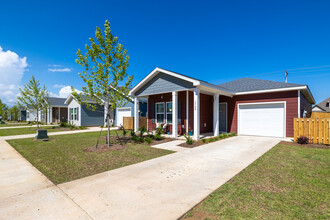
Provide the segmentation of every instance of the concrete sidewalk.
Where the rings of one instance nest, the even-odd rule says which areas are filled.
[[[234,176],[278,143],[281,139],[260,137],[237,136],[198,147],[181,151],[176,153],[146,161],[141,163],[98,174],[70,182],[58,185],[61,189],[91,216],[95,219],[156,219],[160,220],[177,219],[186,212],[201,201],[212,192]]]
[[[101,131],[101,128],[99,127],[87,127],[86,129],[82,130],[65,131],[57,132],[48,132],[48,136],[63,135],[68,134],[72,134],[81,133],[90,132]],[[34,138],[36,134],[23,134],[25,135],[20,135],[4,136],[0,136],[0,139],[8,140],[13,139],[19,139],[30,138]],[[119,128],[115,127],[112,127],[111,130],[116,130]],[[103,128],[104,131],[107,131],[105,130],[107,129]]]
[[[91,217],[65,194],[34,167],[4,140],[0,140],[0,219],[73,219],[91,219]]]
[[[35,125],[30,126],[32,125],[27,125],[25,126],[16,126],[4,127],[0,127],[0,129],[10,129],[21,128],[25,128],[38,127]],[[51,126],[58,126],[56,125],[39,125],[40,127]]]

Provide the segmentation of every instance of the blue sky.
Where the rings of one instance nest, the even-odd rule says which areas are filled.
[[[2,62],[11,66],[9,70],[1,67],[1,52],[0,56],[0,78],[0,98],[12,102],[16,90],[34,75],[54,94],[58,94],[63,86],[72,85],[79,90],[83,84],[78,75],[80,68],[75,62],[77,48],[83,49],[89,38],[94,36],[96,26],[103,28],[105,19],[110,21],[112,31],[128,51],[130,58],[129,73],[134,75],[134,85],[157,66],[217,84],[244,77],[250,77],[271,80],[284,81],[284,69],[289,71],[288,82],[308,84],[317,102],[330,96],[330,1],[177,1],[39,1],[5,1],[1,2],[0,25],[0,47],[4,56],[15,57]],[[63,72],[53,72],[48,69],[57,69],[68,70]],[[19,62],[20,68],[12,68]],[[7,51],[17,54],[18,58],[11,54]],[[22,60],[25,56],[27,61]]]

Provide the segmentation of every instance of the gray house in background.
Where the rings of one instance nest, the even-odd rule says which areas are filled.
[[[104,105],[98,105],[96,111],[91,110],[87,108],[87,106],[82,105],[78,103],[76,99],[71,95],[64,101],[68,106],[68,121],[73,124],[77,126],[101,126],[105,125],[105,114]],[[134,103],[132,99],[128,96],[129,102],[125,106],[117,108],[110,113],[111,120],[111,124],[115,126],[119,126],[123,124],[123,117],[134,117]],[[147,113],[147,100],[140,100],[140,110],[139,115],[142,117],[146,117]],[[85,97],[85,102],[88,102]],[[102,100],[103,104],[105,102]]]
[[[45,102],[49,105],[49,106],[46,111],[41,111],[39,115],[40,119],[40,121],[48,124],[52,123],[67,122],[68,116],[68,106],[69,105],[65,104],[66,98],[50,97],[49,96]]]
[[[89,109],[88,109],[86,105],[83,105],[79,104],[77,100],[71,95],[69,95],[69,97],[65,100],[65,104],[69,105],[68,106],[68,122],[76,126],[99,126],[104,125],[104,105],[97,105],[95,112]],[[85,102],[88,102],[85,97],[83,97]]]
[[[313,106],[312,111],[315,112],[326,112],[330,113],[330,97],[328,97],[328,98],[321,102]]]

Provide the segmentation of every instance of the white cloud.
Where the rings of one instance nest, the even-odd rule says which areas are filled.
[[[60,89],[59,94],[50,93],[50,96],[55,97],[67,98],[71,93],[72,91],[71,86],[64,86]],[[81,93],[81,91],[76,89],[75,90],[76,92]],[[53,86],[55,87],[56,85],[59,86],[58,84],[57,84]]]
[[[54,64],[50,64],[47,66],[54,67],[62,67],[62,65]]]
[[[0,98],[4,102],[11,105],[16,101],[16,97],[18,93],[21,81],[25,71],[28,64],[25,57],[21,58],[16,53],[9,50],[5,51],[0,46]]]
[[[68,85],[56,84],[54,85],[53,86],[53,87],[58,88],[66,87]]]
[[[71,69],[69,68],[49,68],[48,71],[55,72],[71,72]]]

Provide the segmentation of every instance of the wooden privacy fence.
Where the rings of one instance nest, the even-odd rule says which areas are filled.
[[[133,130],[134,128],[134,117],[123,117],[123,127],[128,130]],[[147,129],[147,117],[139,117],[139,127],[145,126]]]
[[[311,114],[311,118],[325,118],[329,119],[330,117],[330,113],[328,112],[312,112]]]
[[[312,143],[326,144],[330,144],[330,118],[295,118],[294,121],[294,141],[297,141],[298,136],[305,136],[309,138],[309,142]]]

